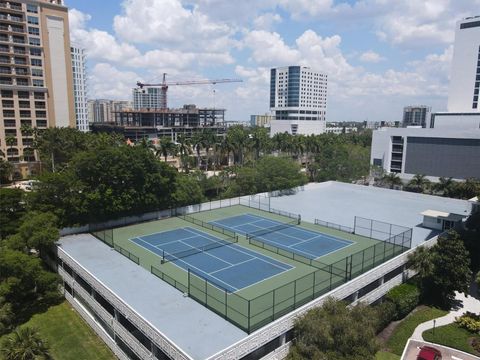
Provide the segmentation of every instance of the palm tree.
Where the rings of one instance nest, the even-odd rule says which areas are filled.
[[[422,279],[424,279],[432,273],[433,269],[433,260],[432,262],[433,253],[430,249],[423,246],[418,246],[413,253],[408,256],[408,260],[410,263],[413,270],[417,271],[418,276]]]
[[[402,182],[398,174],[394,173],[388,173],[383,176],[381,180],[384,184],[388,185],[390,189],[392,189],[396,186],[401,186],[402,184]]]
[[[184,170],[184,171],[188,173],[188,157],[192,152],[190,140],[188,139],[183,135],[179,135],[177,138],[177,144],[178,144],[177,148],[180,155],[181,164]]]
[[[449,178],[441,177],[440,176],[438,184],[437,182],[433,187],[435,191],[439,192],[444,196],[449,197],[452,191],[454,186],[454,182],[452,178],[451,177]]]
[[[409,182],[407,186],[409,188],[416,192],[424,192],[429,188],[431,183],[430,182],[426,177],[425,175],[417,174],[409,181]]]
[[[0,353],[5,360],[44,360],[51,359],[48,346],[40,337],[37,331],[29,327],[22,327],[16,329],[11,335],[4,339],[0,348]]]
[[[10,154],[12,154],[13,146],[15,146],[17,143],[17,141],[15,137],[11,136],[7,136],[5,140],[6,145],[9,146],[10,150]],[[8,160],[8,151],[7,153],[7,162]]]
[[[201,150],[206,147],[206,141],[202,133],[198,132],[193,135],[191,139],[192,145],[197,155],[197,164],[199,170],[201,166]]]
[[[165,163],[167,161],[168,154],[169,155],[175,156],[177,154],[178,150],[177,146],[169,139],[171,138],[163,137],[165,138],[161,138],[159,143],[159,147],[156,151],[156,156],[164,156]]]

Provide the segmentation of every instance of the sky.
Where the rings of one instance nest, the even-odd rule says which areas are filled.
[[[169,81],[233,78],[244,82],[212,85],[170,86],[168,96],[169,107],[180,107],[184,104],[195,104],[201,107],[225,108],[227,120],[249,121],[250,115],[269,113],[269,68],[279,66],[302,65],[328,74],[327,121],[401,121],[404,106],[419,104],[430,105],[434,111],[446,111],[450,68],[453,51],[455,23],[464,17],[480,15],[480,0],[235,0],[65,0],[69,10],[70,32],[72,43],[85,49],[87,55],[88,97],[130,100],[135,82],[160,83],[165,72]]]

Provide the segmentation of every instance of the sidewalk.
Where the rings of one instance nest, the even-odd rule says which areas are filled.
[[[468,311],[476,313],[480,313],[480,300],[477,299],[471,296],[467,298],[465,294],[456,292],[455,300],[461,301],[462,304],[460,308],[456,310],[453,310],[446,315],[442,317],[435,319],[435,327],[446,325],[454,322],[456,317],[463,315],[464,313]],[[433,328],[433,320],[430,320],[417,326],[411,338],[411,339],[423,341],[422,333],[427,330]]]

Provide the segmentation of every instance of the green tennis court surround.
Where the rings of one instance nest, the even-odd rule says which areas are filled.
[[[156,276],[237,326],[248,333],[254,331],[335,288],[340,285],[409,249],[412,235],[411,229],[360,218],[355,219],[353,227],[340,228],[319,220],[314,224],[301,221],[298,215],[272,209],[259,202],[257,208],[248,201],[240,200],[236,203],[224,202],[227,206],[199,212],[193,210],[164,219],[110,229],[96,230],[94,235]],[[246,235],[256,222],[257,230],[247,239]],[[268,266],[279,266],[283,270],[270,272]],[[340,246],[328,248],[327,240],[333,244],[335,240]],[[317,251],[324,241],[328,251]],[[224,267],[212,268],[222,261],[229,265]],[[235,252],[243,253],[246,259],[236,258]],[[240,223],[238,219],[253,219],[246,223]],[[148,245],[131,239],[147,240]],[[168,248],[173,249],[170,257],[166,254]],[[207,242],[202,242],[194,236],[199,236]],[[191,232],[192,236],[184,235],[187,230]],[[252,274],[264,271],[262,276]],[[218,260],[207,261],[209,256]],[[176,248],[181,258],[175,256]],[[301,252],[309,250],[308,256]]]

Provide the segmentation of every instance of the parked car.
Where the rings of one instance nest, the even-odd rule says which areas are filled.
[[[423,347],[419,347],[420,351],[417,356],[416,360],[440,360],[442,359],[441,352],[438,350],[432,347],[428,346],[421,346]]]

